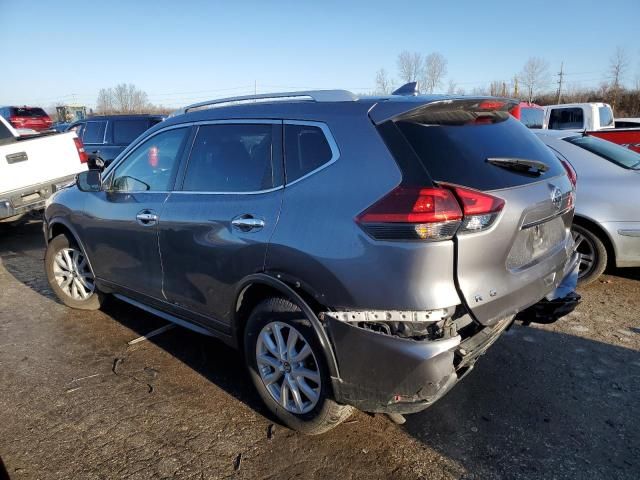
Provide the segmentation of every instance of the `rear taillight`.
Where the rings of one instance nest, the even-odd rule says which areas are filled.
[[[559,159],[566,171],[570,181],[572,184],[574,189],[576,188],[577,184],[577,174],[575,170],[571,164],[567,161],[563,159]]]
[[[19,128],[23,126],[24,125],[25,119],[21,117],[11,116],[9,119],[10,123],[15,127]]]
[[[451,185],[443,185],[452,190],[462,206],[464,217],[458,233],[471,233],[481,231],[490,227],[495,221],[505,204],[504,200],[485,193],[470,189]]]
[[[434,241],[451,239],[456,233],[472,233],[487,229],[494,223],[505,204],[504,200],[475,190],[444,184],[440,187],[423,188],[399,186],[387,195],[356,217],[356,221],[370,235],[376,239],[392,239],[396,240],[409,239],[429,240]]]
[[[87,153],[86,153],[81,139],[75,136],[74,141],[76,146],[80,161],[83,164],[88,162],[88,157]]]
[[[368,234],[377,239],[403,239],[444,240],[452,238],[455,234],[463,218],[462,211],[452,192],[446,189],[435,187],[426,188],[399,186],[356,217],[356,221]]]

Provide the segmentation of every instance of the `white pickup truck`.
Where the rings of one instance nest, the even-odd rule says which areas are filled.
[[[20,137],[14,129],[4,118],[0,117],[0,222],[15,222],[31,212],[42,210],[46,200],[52,193],[73,181],[78,173],[87,169],[87,157],[82,144],[74,132],[50,134],[28,137]]]
[[[553,130],[570,130],[583,131],[587,134],[618,144],[640,153],[640,128],[629,128],[631,125],[614,121],[614,116],[611,107],[605,103],[575,103],[571,104],[552,105],[544,107],[544,117],[543,128]]]

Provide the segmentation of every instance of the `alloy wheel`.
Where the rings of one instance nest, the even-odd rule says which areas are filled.
[[[291,325],[281,322],[271,322],[264,326],[258,337],[256,345],[256,360],[259,374],[264,385],[273,399],[286,410],[295,414],[303,414],[312,410],[317,404],[320,398],[321,384],[321,376],[317,361],[310,345],[301,333]]]
[[[75,248],[63,248],[55,254],[54,258],[53,271],[55,278],[57,284],[64,293],[75,300],[83,301],[89,298],[93,293],[95,289],[94,277],[91,271],[86,258],[82,252]]]
[[[574,239],[576,251],[581,254],[578,277],[581,278],[589,274],[594,268],[596,261],[596,248],[592,241],[586,236],[572,229],[572,234]]]

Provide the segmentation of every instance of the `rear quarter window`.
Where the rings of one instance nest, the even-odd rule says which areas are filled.
[[[285,161],[286,179],[288,183],[297,180],[334,160],[334,154],[323,129],[318,126],[285,124]]]
[[[433,180],[483,190],[490,190],[513,187],[536,182],[566,173],[557,159],[543,143],[519,121],[512,117],[492,124],[462,125],[425,125],[420,123],[400,121],[396,124]],[[519,159],[541,161],[549,168],[546,172],[536,175],[506,169],[486,162],[490,158]]]

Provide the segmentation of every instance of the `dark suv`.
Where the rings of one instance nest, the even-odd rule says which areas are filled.
[[[251,377],[266,406],[288,426],[307,433],[324,432],[348,417],[352,405],[365,411],[397,415],[421,411],[440,398],[474,366],[474,362],[519,315],[526,321],[550,322],[571,311],[579,298],[573,293],[578,265],[570,233],[575,188],[562,164],[530,131],[508,113],[513,103],[503,99],[430,96],[357,97],[346,91],[322,91],[242,97],[198,104],[152,128],[127,148],[105,172],[90,171],[79,175],[77,184],[56,194],[46,210],[44,229],[48,245],[45,262],[50,286],[64,303],[75,308],[96,309],[108,294],[243,350]]]
[[[74,130],[82,141],[89,158],[89,166],[95,168],[103,168],[107,166],[133,141],[144,132],[153,126],[161,122],[165,117],[161,115],[137,114],[139,115],[121,115],[95,116],[67,125],[66,130]]]

